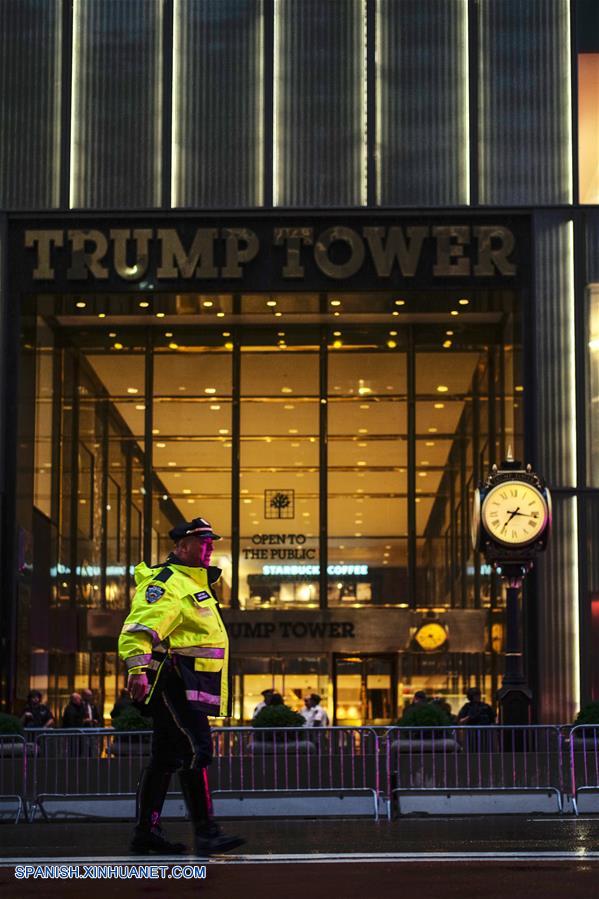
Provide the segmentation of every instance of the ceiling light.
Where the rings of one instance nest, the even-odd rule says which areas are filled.
[[[365,442],[359,442],[358,445],[361,448],[363,448],[367,447],[368,444]]]
[[[427,476],[427,472],[419,472],[419,477],[425,477]]]
[[[126,391],[130,394],[136,394],[139,392],[138,388],[132,387],[128,387]]]
[[[115,338],[117,336],[116,333],[117,332],[109,332],[108,336],[111,338]]]
[[[173,332],[165,332],[164,336],[168,338],[172,338],[173,336]]]
[[[152,429],[152,434],[154,435],[158,435],[160,432],[160,430],[156,428]]]
[[[142,308],[148,308],[150,304],[149,303],[148,301],[142,301],[139,303],[139,307]]]
[[[396,348],[397,346],[397,342],[393,340],[388,340],[387,343],[387,347],[390,348]]]
[[[156,315],[156,317],[161,318],[165,317],[165,313],[163,312],[157,312]]]
[[[468,305],[470,301],[467,299],[463,298],[458,301],[460,306],[461,305],[464,306]]]
[[[281,392],[284,393],[289,394],[293,392],[292,388],[285,386],[281,388]]]
[[[431,447],[435,446],[435,442],[433,441],[426,441],[424,446]]]
[[[277,305],[277,301],[272,299],[267,301],[266,305],[270,307],[276,307]]]
[[[438,385],[436,388],[437,392],[443,393],[448,392],[448,388],[449,389],[446,385]]]
[[[309,517],[310,515],[310,513],[308,512],[303,512],[302,515],[304,517]]]
[[[136,403],[135,408],[137,411],[145,411],[145,407],[146,408],[144,404],[137,404]]]
[[[452,341],[450,340],[445,340],[442,345],[442,347],[446,349],[451,347],[452,345]]]
[[[187,502],[189,504],[194,504],[195,502],[195,500],[193,499],[188,499]]]
[[[445,332],[447,336],[452,336],[454,335],[454,331],[452,330],[446,330],[446,332]]]
[[[252,503],[252,499],[250,498],[244,498],[243,501],[244,504],[250,504]]]
[[[163,494],[162,497],[163,501],[167,501],[168,500],[168,496],[167,494]]]
[[[360,428],[359,430],[358,428],[358,433],[364,434],[368,433],[368,429],[364,428]]]
[[[405,300],[401,299],[396,299],[395,301],[395,305],[398,306],[404,306],[405,304]]]
[[[513,388],[517,392],[523,392],[524,388],[523,385],[517,385]]]
[[[354,535],[356,537],[362,537],[362,533],[360,532],[355,532]]]
[[[330,305],[334,307],[338,307],[341,305],[341,301],[339,300],[330,300]]]
[[[220,430],[219,428],[219,434],[225,435],[229,433],[229,429],[225,428],[221,428]]]
[[[444,408],[446,404],[442,403],[435,403],[434,406],[435,409],[439,410]]]
[[[274,315],[276,316],[274,317],[280,317],[282,316],[282,312],[278,311],[275,311]]]
[[[360,404],[359,408],[363,410],[368,410],[370,409],[370,405],[368,404]]]
[[[214,306],[213,301],[209,300],[205,300],[202,305],[206,308],[210,308]]]
[[[177,463],[174,461],[168,461],[167,465],[170,467],[176,467]]]
[[[389,332],[389,335],[393,337],[393,336],[397,336],[398,332],[394,330]]]
[[[106,317],[106,313],[101,312],[101,313],[98,314],[99,319],[100,318],[104,318]]]
[[[429,427],[428,430],[429,433],[435,433],[439,430],[435,427]]]
[[[81,309],[86,308],[86,302],[82,301],[78,301],[76,304],[76,307]]]
[[[366,461],[358,461],[357,464],[359,466],[366,466]]]
[[[358,493],[362,493],[364,492],[363,488],[359,488],[355,491]]]
[[[232,342],[226,342],[224,345],[225,349],[230,350],[231,350],[235,347],[234,346]]]
[[[168,344],[169,348],[174,350],[178,349],[178,344],[174,342],[172,342]]]
[[[192,491],[188,488],[184,488],[182,491],[183,494],[190,494],[191,492]]]
[[[206,387],[203,391],[207,394],[215,394],[216,392],[216,388],[212,387]]]
[[[224,317],[225,315],[226,314],[222,311],[220,311],[216,313],[217,317]]]
[[[292,428],[288,430],[289,434],[296,434],[298,433],[298,429],[294,428]]]
[[[162,442],[159,442],[155,445],[159,448],[164,448],[166,447],[166,443]]]
[[[277,332],[277,336],[282,337],[286,336],[285,335],[285,332]]]
[[[342,332],[338,331],[334,331],[333,334],[333,336],[338,337],[340,337]]]
[[[451,310],[450,314],[453,316],[457,316],[459,315],[459,311],[457,310]]]
[[[284,407],[285,410],[294,410],[295,406],[292,404],[285,404]]]
[[[117,342],[117,343],[114,344],[114,349],[120,350],[123,349],[123,345],[122,344]]]
[[[333,348],[341,348],[342,346],[342,341],[340,340],[335,340],[333,343]]]
[[[298,442],[292,442],[291,445],[292,447],[296,448],[300,446],[300,443]],[[300,463],[294,463],[297,464],[302,464]]]

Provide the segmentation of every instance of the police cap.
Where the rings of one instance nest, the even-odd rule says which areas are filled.
[[[192,519],[190,522],[182,522],[169,531],[169,537],[175,542],[186,536],[192,536],[210,538],[214,540],[221,540],[220,536],[214,533],[209,522],[201,517]]]

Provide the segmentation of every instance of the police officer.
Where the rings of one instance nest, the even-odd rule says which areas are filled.
[[[128,670],[128,688],[134,700],[145,705],[153,720],[152,752],[149,765],[142,771],[138,788],[138,819],[130,847],[136,853],[181,853],[186,847],[180,843],[171,843],[162,836],[159,821],[172,773],[178,770],[185,803],[194,828],[196,853],[203,856],[236,848],[244,842],[241,838],[224,835],[215,823],[206,770],[212,759],[212,744],[208,716],[221,717],[230,715],[228,664],[228,640],[213,587],[222,572],[209,564],[214,541],[220,539],[206,519],[196,518],[169,531],[175,546],[165,563],[151,568],[142,562],[135,569],[136,591],[119,639],[119,653]]]

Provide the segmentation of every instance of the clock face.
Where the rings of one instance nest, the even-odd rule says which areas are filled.
[[[546,500],[536,488],[523,481],[514,480],[499,484],[492,488],[484,499],[482,507],[482,521],[486,530],[495,541],[507,546],[522,546],[534,542],[543,532],[548,522],[548,508]]]
[[[447,639],[447,633],[444,627],[439,622],[432,622],[424,624],[417,629],[415,636],[415,640],[423,650],[433,650],[437,649],[444,644]]]

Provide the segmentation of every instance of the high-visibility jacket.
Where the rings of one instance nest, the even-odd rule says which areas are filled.
[[[212,587],[222,572],[217,568],[190,567],[168,560],[164,565],[151,568],[142,562],[135,569],[136,590],[130,612],[125,621],[119,638],[118,651],[130,674],[146,672],[152,688],[145,701],[150,700],[161,667],[169,655],[183,680],[187,699],[193,707],[215,717],[229,716],[230,711],[229,668],[229,646],[228,637]]]

